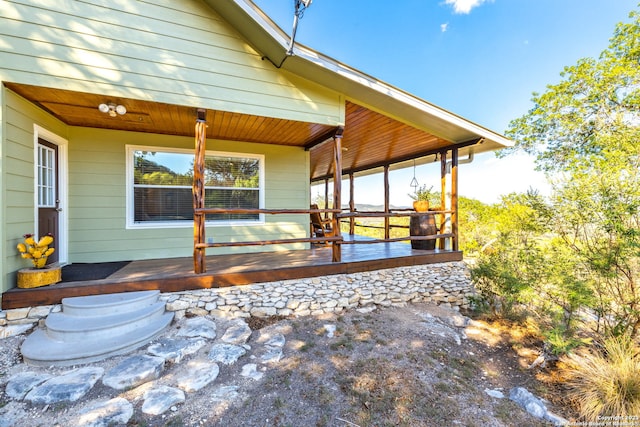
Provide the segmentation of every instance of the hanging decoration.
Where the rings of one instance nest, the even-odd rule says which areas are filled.
[[[415,193],[419,184],[416,177],[416,162],[414,158],[413,167],[413,177],[410,183],[410,186],[413,187],[414,193]]]

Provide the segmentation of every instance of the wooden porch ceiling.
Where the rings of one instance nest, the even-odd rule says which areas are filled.
[[[196,109],[191,107],[115,97],[28,85],[5,83],[8,88],[71,126],[87,127],[184,136],[194,136]],[[425,156],[456,144],[354,103],[346,101],[346,118],[342,143],[343,173],[357,172]],[[332,144],[318,144],[325,139],[329,140],[336,127],[328,125],[212,110],[207,110],[207,138],[302,147],[310,150],[311,170],[310,180],[316,180],[331,176],[333,159]],[[127,111],[126,115],[112,117],[98,110],[98,104],[109,102],[125,105]]]

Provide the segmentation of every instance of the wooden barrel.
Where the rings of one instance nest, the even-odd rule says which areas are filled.
[[[414,216],[410,217],[410,236],[428,236],[437,234],[437,230],[434,215],[421,215],[419,216]],[[431,240],[411,241],[412,250],[413,249],[434,250],[436,245],[436,239]]]

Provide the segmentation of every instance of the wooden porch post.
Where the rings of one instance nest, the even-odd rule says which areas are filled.
[[[329,202],[328,198],[329,194],[329,182],[328,178],[325,178],[324,183],[325,181],[325,191],[324,198],[325,204],[324,209],[329,209]],[[328,217],[328,213],[325,212],[324,215],[325,219],[329,218]]]
[[[355,187],[354,178],[354,174],[351,172],[349,175],[350,192],[350,196],[349,207],[351,213],[355,212],[355,202],[354,193]],[[355,232],[355,218],[351,217],[349,224],[349,234],[354,236]]]
[[[390,196],[389,177],[389,165],[385,165],[384,168],[384,212],[389,214],[390,207],[389,200]],[[389,240],[390,234],[390,221],[389,217],[384,217],[384,238]]]
[[[342,149],[341,145],[343,130],[343,128],[339,127],[336,132],[333,139],[334,162],[333,180],[334,178],[333,195],[333,209],[341,209],[341,193],[342,159]],[[341,243],[333,241],[332,246],[332,262],[341,262]],[[341,235],[338,213],[333,213],[333,219],[334,235],[337,236]]]
[[[452,235],[453,233],[452,244],[452,251],[458,251],[459,247],[458,234],[458,149],[454,148],[452,151],[452,156],[451,187],[451,208],[452,212],[451,219]]]
[[[447,184],[446,180],[447,176],[447,150],[440,151],[441,180],[441,199],[440,201],[442,210],[446,210],[446,198]],[[440,227],[439,234],[445,234],[446,226],[446,216],[443,212],[440,216]],[[439,249],[445,249],[446,239],[442,238],[443,239],[439,239]]]
[[[196,245],[205,243],[205,215],[194,212],[197,209],[205,207],[205,174],[204,170],[205,162],[206,140],[206,110],[199,109],[195,127],[195,153],[194,168],[193,187],[192,191],[193,195],[194,217],[194,270],[197,275],[206,271],[205,261],[206,249]]]

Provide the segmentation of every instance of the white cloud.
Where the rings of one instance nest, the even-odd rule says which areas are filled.
[[[440,25],[441,32],[445,33],[448,29],[448,27],[449,23],[447,22],[448,23],[444,23]]]
[[[475,7],[477,7],[489,0],[445,0],[445,4],[449,5],[453,5],[454,11],[455,13],[464,14],[468,14]]]

